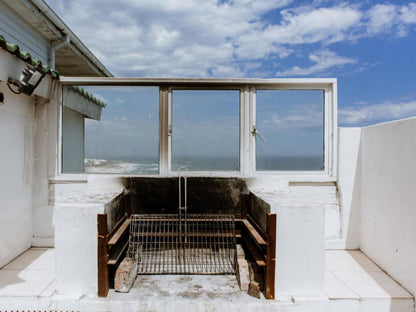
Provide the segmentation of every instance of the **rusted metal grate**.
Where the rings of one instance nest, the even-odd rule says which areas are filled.
[[[131,216],[129,250],[129,256],[138,258],[138,274],[235,274],[236,243],[235,238],[235,221],[233,215],[207,215],[189,214],[181,215],[173,214],[157,215],[141,214]]]

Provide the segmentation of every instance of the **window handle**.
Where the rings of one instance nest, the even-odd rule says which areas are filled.
[[[262,141],[263,140],[265,143],[266,141],[266,140],[262,135],[256,128],[256,126],[253,126],[252,133],[254,135],[258,135]]]

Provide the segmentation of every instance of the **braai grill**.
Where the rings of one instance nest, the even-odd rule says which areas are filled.
[[[129,246],[129,257],[138,259],[138,274],[235,274],[236,242],[235,220],[233,215],[193,214],[187,214],[187,178],[182,174],[184,166],[179,169],[179,199],[178,214],[139,214],[131,215]]]

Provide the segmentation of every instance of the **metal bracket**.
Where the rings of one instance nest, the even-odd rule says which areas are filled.
[[[263,140],[265,143],[266,141],[266,140],[257,129],[255,125],[254,126],[253,124],[251,133],[254,135],[258,135],[262,141]]]

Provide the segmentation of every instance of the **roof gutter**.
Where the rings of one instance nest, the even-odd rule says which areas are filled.
[[[112,73],[105,68],[105,67],[92,53],[72,32],[68,27],[56,14],[43,0],[19,0],[26,3],[35,5],[43,15],[53,23],[66,37],[64,41],[56,45],[52,53],[55,58],[55,51],[59,48],[68,44],[71,43],[80,50],[83,55],[97,68],[101,71],[103,75],[109,77],[113,77]],[[52,66],[55,66],[54,59],[53,61]],[[61,46],[59,46],[60,44],[64,44]],[[68,37],[69,39],[67,44]]]
[[[51,51],[51,56],[50,65],[53,70],[55,70],[55,54],[56,50],[62,47],[66,46],[70,44],[71,38],[70,34],[66,34],[66,36],[64,40],[60,42],[53,45],[52,44]]]

